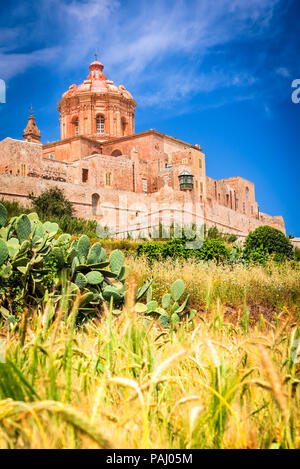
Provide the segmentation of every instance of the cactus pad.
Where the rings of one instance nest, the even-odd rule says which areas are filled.
[[[17,236],[20,242],[21,243],[26,240],[27,240],[31,232],[31,224],[30,220],[27,215],[24,215],[24,214],[17,218],[15,225]]]
[[[99,263],[99,261],[101,253],[102,248],[100,243],[98,242],[97,241],[90,249],[87,258],[87,264],[95,264]]]
[[[183,281],[179,279],[172,284],[171,289],[171,294],[174,301],[178,301],[181,297],[183,294],[185,290],[185,286]]]
[[[7,244],[4,240],[0,239],[0,266],[5,262],[9,254],[9,250],[8,249]]]
[[[103,282],[103,276],[100,272],[96,271],[92,271],[86,274],[86,278],[89,284],[93,285],[97,285]]]
[[[123,297],[120,293],[115,287],[111,286],[107,286],[104,290],[103,292],[103,296],[106,301],[110,302],[111,298],[113,298],[113,303],[115,304],[119,304],[123,301]]]
[[[111,272],[116,273],[118,276],[123,266],[124,258],[123,253],[119,250],[114,250],[110,255],[109,260]]]
[[[84,289],[86,286],[88,282],[86,276],[80,272],[76,275],[75,283],[80,289]]]
[[[87,256],[89,251],[90,246],[90,242],[88,236],[84,235],[79,238],[77,248],[80,263],[84,264],[86,261]]]
[[[6,226],[7,222],[7,212],[6,207],[2,204],[0,204],[0,226],[2,227]]]

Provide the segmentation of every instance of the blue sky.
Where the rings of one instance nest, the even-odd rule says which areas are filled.
[[[31,103],[34,108],[43,143],[59,139],[59,123],[57,105],[63,92],[73,83],[81,83],[88,73],[88,66],[97,50],[108,78],[126,86],[138,102],[136,125],[137,132],[152,128],[194,144],[199,143],[206,155],[207,175],[217,179],[239,175],[254,182],[256,186],[256,198],[262,211],[274,215],[283,215],[286,223],[287,233],[300,236],[299,202],[300,198],[299,163],[300,104],[291,103],[292,81],[300,77],[300,2],[295,0],[72,0],[6,1],[0,0],[0,79],[7,81],[7,103],[0,105],[0,140],[6,137],[21,138]]]

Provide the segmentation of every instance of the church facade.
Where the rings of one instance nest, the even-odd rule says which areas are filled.
[[[199,145],[193,145],[151,129],[137,134],[134,127],[136,102],[123,85],[118,86],[106,78],[103,65],[97,60],[90,64],[87,79],[80,85],[71,85],[58,104],[60,118],[61,140],[42,145],[40,141],[41,137],[34,116],[30,115],[22,140],[6,138],[0,142],[0,197],[29,204],[28,194],[32,192],[37,195],[50,187],[59,186],[74,205],[77,216],[95,219],[103,226],[107,226],[120,236],[126,236],[129,232],[132,236],[145,235],[161,222],[166,226],[174,223],[182,226],[193,223],[219,227],[221,231],[233,233],[242,238],[258,226],[267,224],[286,232],[282,216],[271,216],[261,212],[255,198],[255,188],[253,183],[239,176],[215,181],[206,174],[205,155]]]

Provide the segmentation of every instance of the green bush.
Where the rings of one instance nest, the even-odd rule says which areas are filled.
[[[29,208],[21,205],[21,204],[16,201],[8,201],[3,198],[1,199],[0,200],[0,205],[4,206],[6,210],[7,214],[7,217],[10,218],[14,216],[18,216],[22,214],[27,214],[33,211]]]
[[[244,259],[250,260],[254,258],[258,261],[259,257],[266,258],[266,256],[272,256],[277,261],[281,261],[286,258],[291,259],[293,256],[293,247],[289,239],[279,230],[269,226],[262,226],[255,229],[254,231],[249,233],[245,241],[244,254]]]
[[[67,214],[61,216],[50,214],[57,211],[55,210],[49,210],[44,213],[45,209],[44,205],[42,204],[44,210],[35,209],[39,213],[39,217],[41,221],[50,221],[59,224],[60,229],[59,233],[66,232],[72,235],[76,235],[87,234],[91,238],[97,238],[96,230],[97,224],[96,220],[87,219],[74,217]],[[0,202],[6,209],[8,218],[16,216],[20,216],[22,214],[29,214],[33,209],[31,208],[25,207],[15,201],[9,201],[2,199]]]
[[[58,223],[61,230],[72,235],[78,235],[85,234],[91,238],[97,238],[96,230],[97,224],[96,220],[92,220],[74,217],[70,217],[69,215],[65,215],[61,217],[54,217],[54,216],[47,218],[52,222]],[[98,240],[99,242],[99,237]]]
[[[229,259],[230,254],[225,244],[222,240],[218,239],[206,239],[203,244],[202,248],[199,251],[199,259],[206,260],[206,261],[211,260],[217,260],[218,262],[223,261]]]
[[[34,209],[40,217],[48,216],[47,217],[59,217],[67,216],[72,217],[74,213],[74,209],[72,203],[64,196],[63,191],[56,187],[49,189],[38,196],[34,196],[34,193],[29,194],[29,198],[32,202],[32,205]]]
[[[205,228],[205,237],[208,239],[217,239],[222,240],[229,243],[234,243],[238,238],[236,235],[228,233],[224,233],[220,231],[219,230],[216,226],[212,226],[214,227],[210,227],[207,231]]]
[[[226,260],[229,258],[230,254],[224,242],[219,239],[205,239],[204,242],[200,239],[196,239],[191,242],[185,238],[173,239],[166,242],[153,242],[155,241],[140,244],[137,250],[138,255],[145,255],[150,261],[168,258],[185,258],[183,259],[194,258],[207,261],[210,260],[215,260],[218,262]]]

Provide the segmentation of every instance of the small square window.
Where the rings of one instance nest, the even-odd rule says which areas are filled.
[[[147,192],[147,179],[143,178],[142,181],[142,190],[143,192]]]
[[[84,169],[86,168],[82,169],[82,181],[83,183],[87,183],[88,181],[88,169]]]
[[[26,166],[25,164],[21,164],[21,176],[26,176]]]
[[[107,187],[111,187],[111,173],[105,173],[105,184]]]

